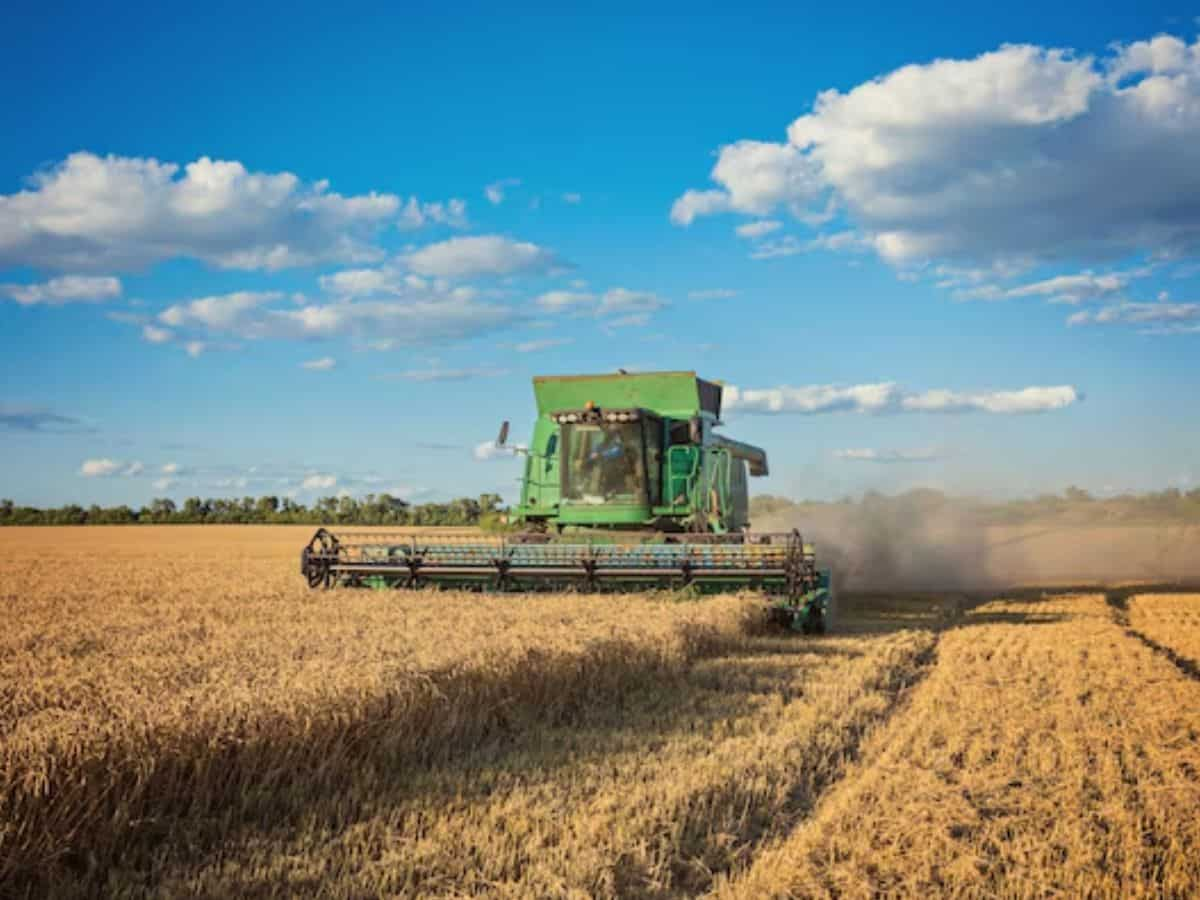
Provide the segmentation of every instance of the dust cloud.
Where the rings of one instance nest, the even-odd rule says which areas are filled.
[[[974,520],[965,506],[945,501],[931,502],[922,497],[908,495],[897,497],[868,496],[853,504],[799,506],[771,514],[754,523],[756,531],[800,530],[806,540],[816,543],[819,566],[832,568],[836,585],[842,588],[859,591],[933,590],[978,590],[1001,587],[1003,582],[990,564],[988,528]]]
[[[982,519],[979,504],[930,492],[916,491],[893,497],[869,494],[855,502],[789,505],[754,518],[755,531],[786,531],[795,528],[816,545],[819,565],[832,568],[838,586],[855,591],[983,591],[1024,586],[1098,585],[1128,582],[1153,583],[1200,583],[1200,525],[1148,520],[1119,522],[1078,511],[1073,515],[1040,517],[1010,524]]]

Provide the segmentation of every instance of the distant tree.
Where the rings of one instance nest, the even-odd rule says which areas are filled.
[[[279,508],[279,499],[274,496],[264,496],[259,498],[255,504],[254,509],[256,520],[262,522],[269,522],[273,520],[278,512]]]
[[[155,498],[151,503],[149,510],[151,520],[157,523],[164,523],[170,521],[176,511],[176,506],[173,500],[166,498]]]

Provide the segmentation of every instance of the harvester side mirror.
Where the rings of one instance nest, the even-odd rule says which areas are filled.
[[[702,443],[703,439],[702,423],[700,417],[692,417],[689,422],[689,439],[690,443],[698,445]]]
[[[506,445],[509,433],[510,424],[508,420],[504,420],[501,425],[496,443],[497,447],[503,447]]]

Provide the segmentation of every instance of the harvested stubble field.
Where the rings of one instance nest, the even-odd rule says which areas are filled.
[[[0,637],[0,894],[151,896],[724,896],[1192,896],[1200,889],[1200,596],[1121,591],[848,597],[840,634],[809,639],[764,630],[752,596],[687,600],[648,596],[309,593],[295,562],[307,528],[158,527],[5,530],[5,538],[22,552],[0,558],[0,591],[8,625]]]

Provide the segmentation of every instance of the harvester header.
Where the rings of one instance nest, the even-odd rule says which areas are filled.
[[[534,377],[537,411],[528,448],[518,450],[524,462],[520,501],[509,513],[515,532],[504,536],[392,535],[335,535],[321,528],[302,553],[302,570],[311,586],[358,585],[413,588],[433,584],[513,590],[571,587],[632,590],[684,585],[723,590],[753,588],[778,598],[773,609],[790,624],[805,630],[822,630],[833,613],[830,572],[817,569],[814,549],[798,534],[755,533],[749,527],[748,479],[769,473],[764,450],[720,434],[722,385],[689,371]],[[509,424],[504,422],[498,443],[505,443]]]

